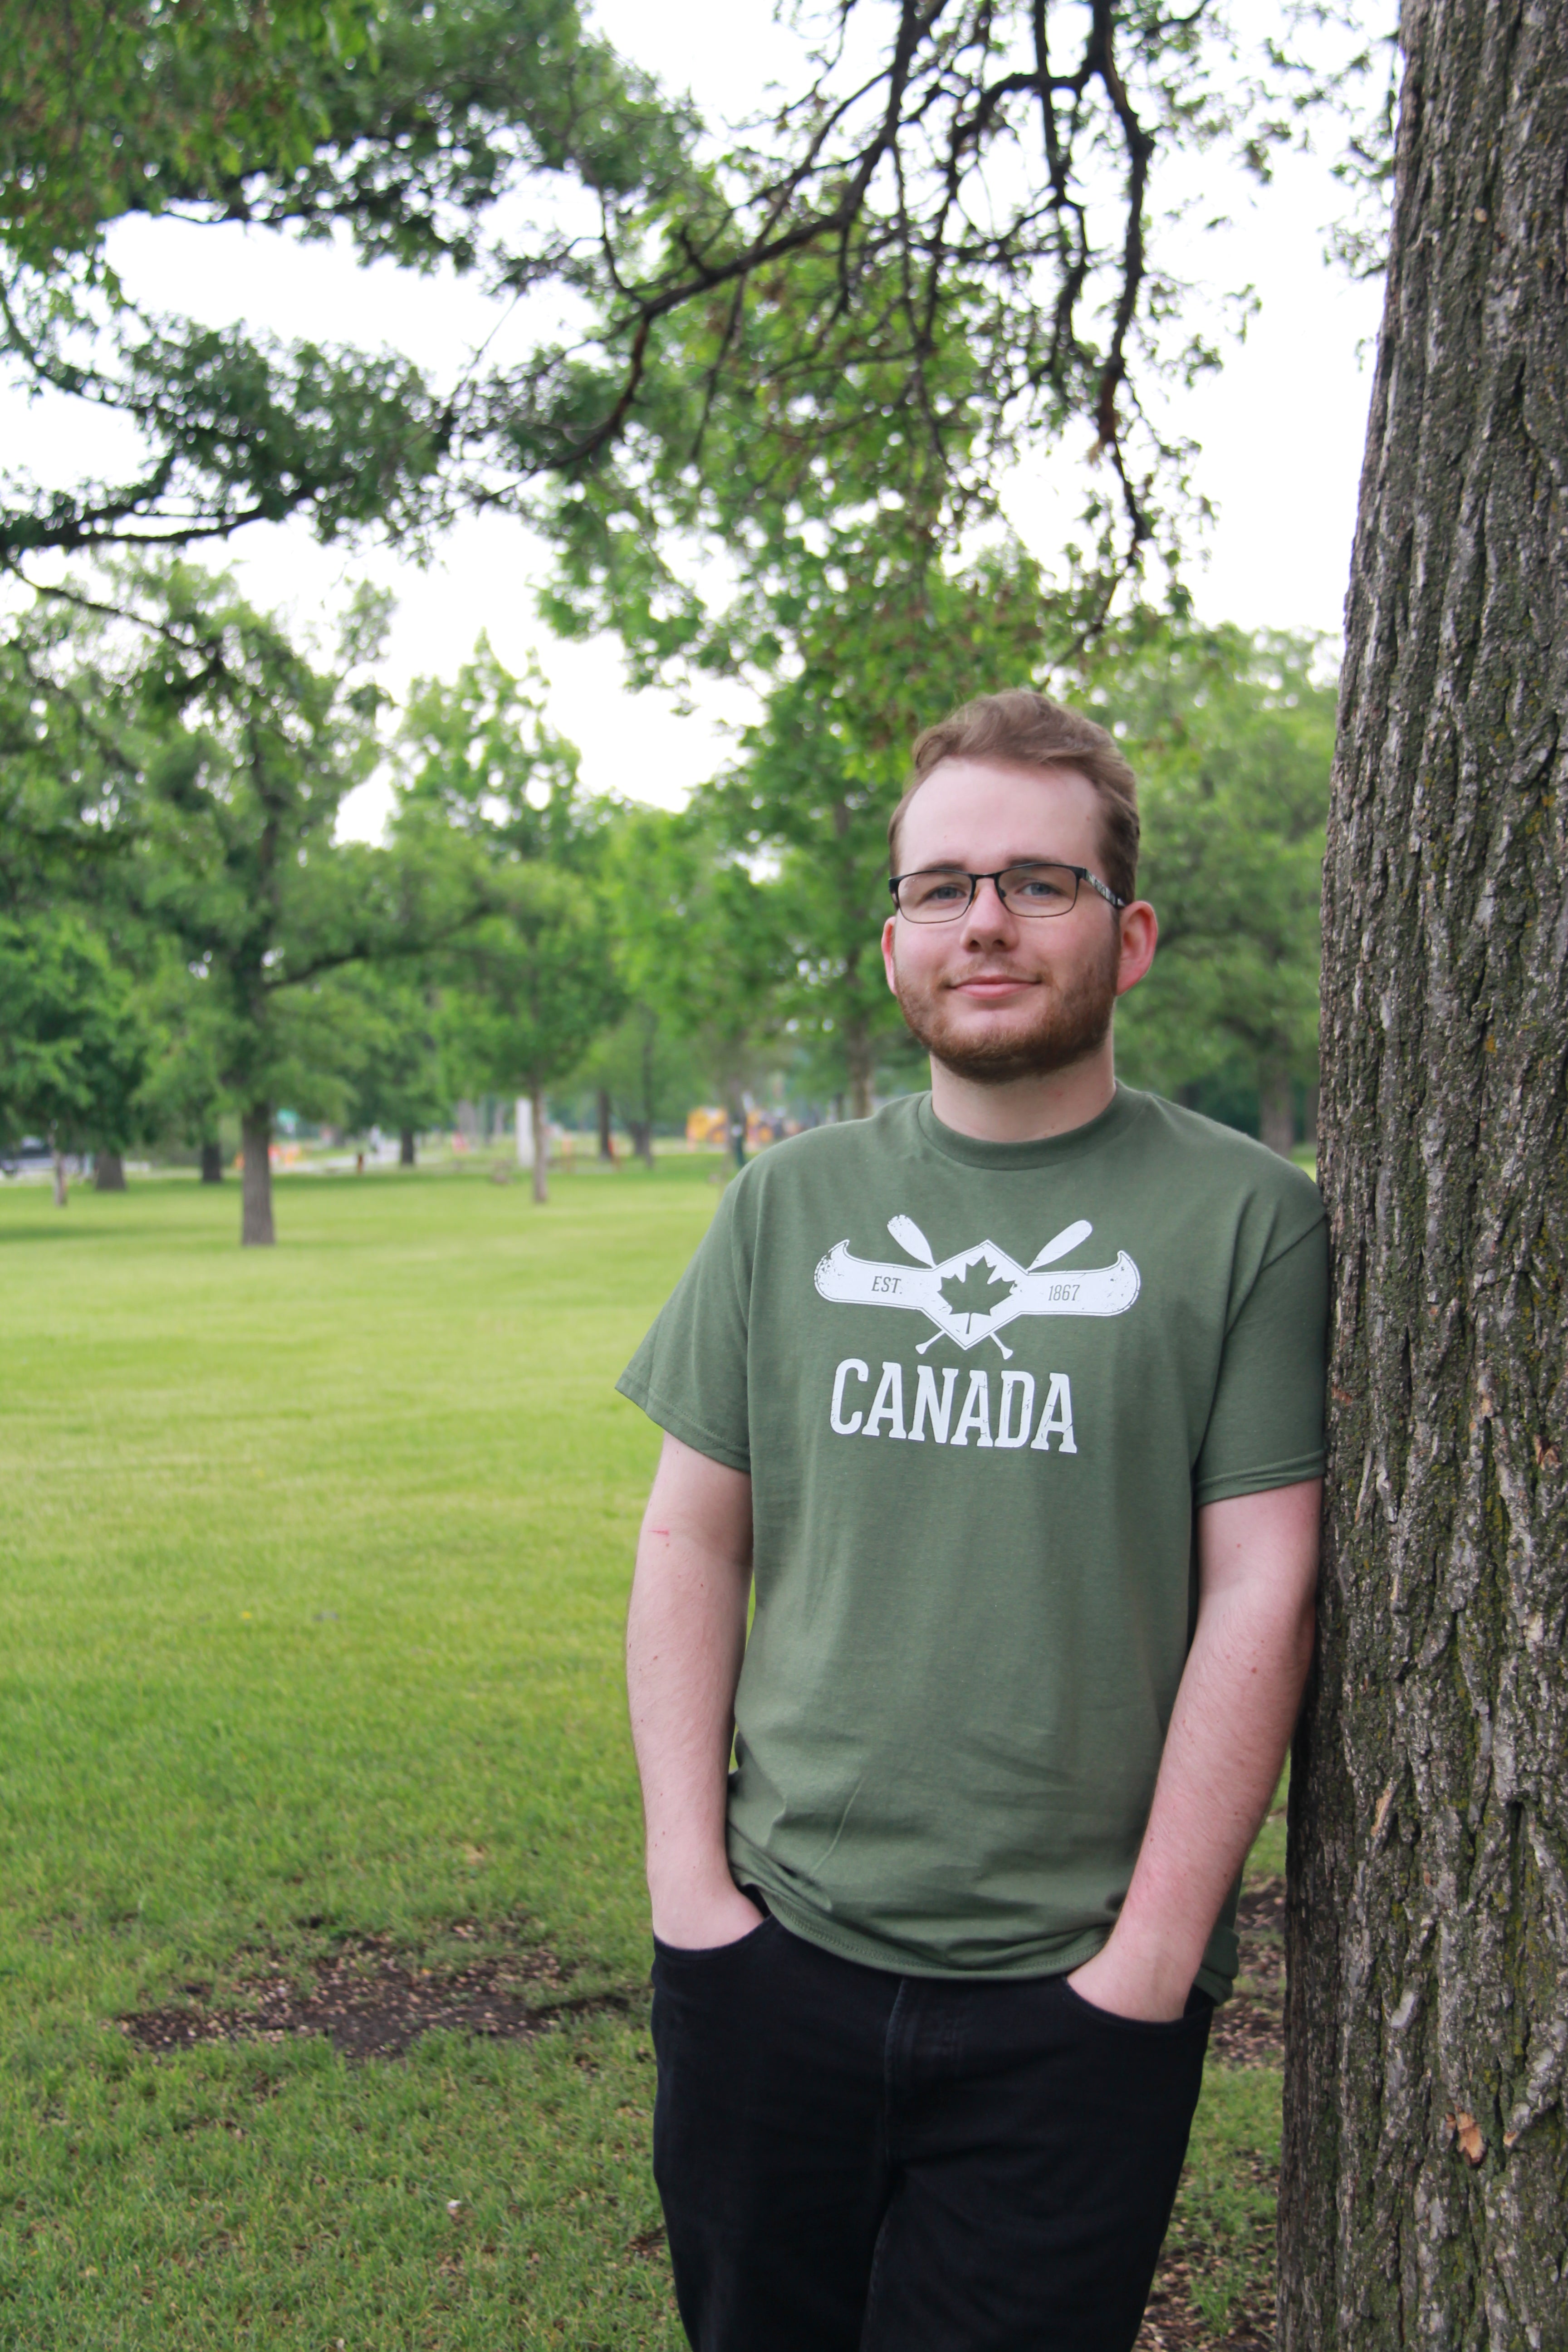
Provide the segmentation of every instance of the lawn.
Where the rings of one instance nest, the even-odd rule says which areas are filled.
[[[55,1211],[41,1186],[0,1191],[0,2343],[35,2352],[293,2346],[376,2352],[679,2345],[647,2158],[652,2091],[637,1811],[618,1663],[631,1546],[658,1436],[611,1385],[712,1213],[715,1163],[562,1176],[547,1209],[480,1171],[280,1180],[277,1251],[238,1251],[237,1190],[155,1178]],[[1262,2295],[1279,2095],[1272,2069],[1213,2067],[1173,2242],[1215,2340]],[[343,2047],[289,2027],[336,2007]]]

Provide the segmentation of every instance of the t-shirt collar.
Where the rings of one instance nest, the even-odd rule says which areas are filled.
[[[1032,1170],[1060,1165],[1118,1139],[1133,1122],[1140,1096],[1119,1082],[1110,1104],[1092,1119],[1056,1136],[1017,1142],[994,1142],[963,1135],[940,1120],[932,1108],[929,1091],[917,1097],[916,1120],[921,1139],[946,1158],[971,1167],[999,1171]]]

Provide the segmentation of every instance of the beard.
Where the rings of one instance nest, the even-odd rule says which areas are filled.
[[[1120,934],[1113,934],[1107,955],[1074,974],[1066,986],[1044,985],[1038,992],[1039,1003],[1026,1028],[989,1034],[969,1031],[955,1014],[949,990],[941,982],[917,983],[895,968],[897,999],[906,1024],[921,1046],[955,1075],[981,1085],[1000,1086],[1064,1069],[1098,1051],[1107,1036],[1113,1014],[1120,955]]]

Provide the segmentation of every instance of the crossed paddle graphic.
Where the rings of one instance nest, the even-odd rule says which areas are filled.
[[[943,1336],[966,1349],[989,1338],[1006,1360],[1015,1352],[997,1337],[1001,1329],[1022,1315],[1110,1316],[1127,1312],[1140,1294],[1141,1277],[1135,1263],[1122,1251],[1110,1266],[1050,1274],[1047,1270],[1089,1237],[1094,1227],[1084,1218],[1061,1228],[1025,1267],[988,1238],[941,1262],[915,1221],[900,1213],[889,1220],[887,1231],[917,1265],[869,1261],[852,1256],[847,1238],[821,1257],[815,1271],[815,1286],[823,1297],[836,1303],[903,1308],[921,1313],[937,1329],[916,1349],[922,1355]],[[984,1263],[994,1286],[1006,1285],[1005,1295],[985,1311],[955,1310],[943,1297],[943,1286]]]

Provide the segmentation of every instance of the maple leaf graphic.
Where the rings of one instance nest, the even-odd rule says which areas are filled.
[[[942,1296],[944,1303],[956,1314],[967,1316],[986,1315],[999,1304],[998,1293],[1010,1295],[1013,1286],[1005,1277],[992,1271],[984,1260],[975,1260],[963,1273],[947,1276],[942,1284]]]

